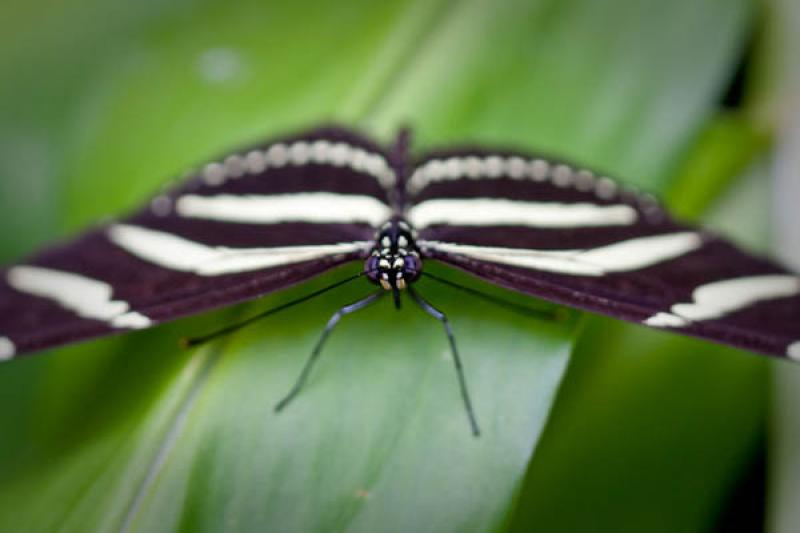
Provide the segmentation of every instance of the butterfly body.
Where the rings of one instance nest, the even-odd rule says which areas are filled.
[[[371,281],[380,285],[385,291],[397,291],[406,289],[408,285],[416,281],[422,272],[422,260],[415,241],[415,233],[407,221],[401,218],[395,218],[385,223],[377,234],[375,246],[372,251],[369,258],[365,261],[364,272]]]

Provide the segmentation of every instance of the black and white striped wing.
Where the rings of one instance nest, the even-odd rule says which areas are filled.
[[[366,255],[373,241],[374,227],[391,215],[387,194],[396,179],[381,148],[350,132],[330,128],[266,144],[206,165],[196,176],[172,190],[153,199],[149,206],[131,217],[87,233],[66,244],[50,248],[20,264],[0,271],[0,359],[76,340],[145,327],[181,316],[259,296],[307,279],[340,264]]]
[[[407,217],[419,232],[418,244],[425,255],[474,274],[490,282],[559,303],[655,327],[698,336],[760,352],[800,359],[800,278],[773,263],[745,253],[715,235],[674,222],[650,197],[626,192],[606,177],[595,177],[591,172],[542,158],[467,150],[453,150],[424,157],[406,184],[411,204]]]

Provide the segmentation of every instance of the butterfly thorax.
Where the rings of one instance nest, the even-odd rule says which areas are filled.
[[[420,275],[422,268],[422,262],[415,241],[415,232],[405,220],[398,218],[386,222],[376,234],[376,242],[371,254],[365,262],[365,273],[370,280],[388,291],[405,289],[409,283],[416,281]]]

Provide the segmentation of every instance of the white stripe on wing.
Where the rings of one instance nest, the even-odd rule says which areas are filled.
[[[646,319],[644,324],[656,327],[682,327],[698,321],[718,319],[728,314],[745,309],[756,303],[800,294],[800,278],[790,275],[771,274],[767,275],[751,276],[722,280],[700,285],[693,290],[691,302],[673,304],[668,312],[661,312]]]
[[[113,299],[113,288],[108,283],[70,272],[33,266],[22,265],[13,267],[7,272],[7,282],[11,287],[20,292],[51,300],[81,317],[103,321],[116,328],[127,329],[140,329],[153,325],[149,318],[137,312],[130,310],[130,305],[125,301]]]
[[[697,232],[680,232],[636,238],[596,248],[579,250],[538,250],[532,249],[477,246],[435,241],[419,241],[420,248],[470,257],[478,260],[575,276],[601,276],[608,273],[634,271],[682,256],[699,248],[702,244],[702,237]]]
[[[477,198],[455,199],[433,199],[421,202],[410,209],[408,215],[410,223],[418,229],[438,224],[466,226],[518,226],[552,228],[569,228],[632,225],[638,220],[637,211],[628,205],[598,205],[590,203],[569,203],[521,201],[497,198]]]
[[[318,259],[335,257],[368,250],[375,244],[371,241],[359,241],[334,244],[253,248],[232,248],[220,246],[211,246],[193,241],[168,233],[132,225],[117,224],[108,229],[108,238],[115,244],[138,258],[164,268],[197,274],[203,276],[216,276],[253,271]]]
[[[365,223],[377,227],[392,215],[390,207],[372,196],[351,195],[323,192],[307,192],[301,193],[264,196],[260,195],[233,195],[227,194],[212,196],[186,195],[178,198],[176,202],[176,210],[179,215],[185,217],[241,223],[262,224],[274,224],[290,222],[323,223]]]

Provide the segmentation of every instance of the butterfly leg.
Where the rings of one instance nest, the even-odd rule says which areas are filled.
[[[298,394],[304,385],[313,366],[318,358],[327,339],[330,334],[342,317],[365,308],[381,298],[386,293],[382,290],[362,299],[339,309],[329,320],[326,325],[310,356],[306,361],[301,373],[293,386],[285,397],[276,404],[275,411],[279,412]]]
[[[480,430],[473,409],[468,390],[461,360],[457,349],[454,335],[450,324],[445,314],[437,309],[416,292],[413,288],[409,286],[408,291],[413,300],[427,313],[443,324],[449,342],[457,374],[460,390],[471,428],[474,436],[480,436]]]

